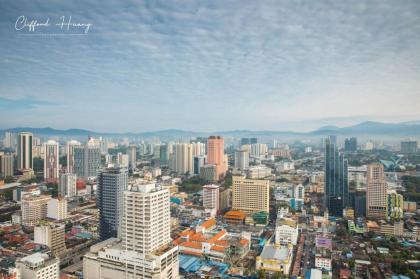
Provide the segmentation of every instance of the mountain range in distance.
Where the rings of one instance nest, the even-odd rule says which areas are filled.
[[[176,129],[172,129],[148,132],[130,133],[117,133],[107,132],[103,133],[81,129],[73,129],[63,130],[51,128],[32,128],[26,127],[12,128],[0,130],[1,135],[6,131],[16,133],[25,131],[40,136],[55,136],[80,138],[90,136],[95,137],[99,136],[110,137],[118,137],[163,138],[180,138],[203,137],[211,135],[219,135],[227,137],[279,137],[294,138],[317,137],[329,135],[345,136],[348,137],[352,136],[365,137],[374,136],[388,138],[403,138],[420,136],[420,121],[414,121],[398,123],[387,123],[367,121],[351,126],[343,127],[329,126],[325,126],[313,131],[307,132],[302,132],[267,130],[256,131],[244,130],[221,131],[211,132],[204,132],[188,131]]]

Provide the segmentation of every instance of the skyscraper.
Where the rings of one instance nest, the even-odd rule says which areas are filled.
[[[160,166],[168,166],[169,157],[168,146],[169,145],[165,144],[160,146]]]
[[[245,170],[249,168],[249,152],[246,150],[239,150],[235,151],[235,168],[241,170]]]
[[[417,152],[417,141],[402,141],[401,144],[401,153],[408,154],[412,154]]]
[[[56,141],[52,140],[47,141],[49,142],[44,143],[44,181],[49,182],[57,182],[59,177],[59,145]]]
[[[218,136],[211,136],[208,138],[207,145],[207,163],[211,165],[215,165],[217,169],[217,173],[218,179],[223,178],[225,175],[228,168],[227,163],[227,156],[225,156],[224,149],[224,141],[222,137]]]
[[[17,152],[18,162],[18,169],[33,169],[32,145],[33,134],[28,132],[20,132],[18,136]]]
[[[2,175],[4,177],[13,176],[14,174],[14,156],[11,154],[4,154],[0,156],[0,175]]]
[[[84,146],[74,146],[74,173],[76,173],[78,177],[88,178],[93,177],[97,175],[101,165],[101,157],[100,148],[95,145],[88,144]]]
[[[367,181],[366,202],[367,208],[366,213],[369,218],[387,218],[387,185],[385,179],[384,168],[382,164],[378,163],[368,164],[367,175]]]
[[[58,191],[59,195],[70,198],[76,196],[77,194],[76,184],[77,182],[77,178],[76,174],[68,173],[60,175]]]
[[[67,142],[66,146],[67,164],[67,173],[74,173],[74,167],[75,163],[74,158],[74,148],[75,146],[79,146],[81,145],[80,142],[79,142],[75,140],[70,140],[72,141]]]
[[[4,147],[13,150],[15,150],[16,146],[16,134],[15,134],[11,132],[5,132],[5,134],[3,142]]]
[[[100,239],[103,240],[113,237],[118,237],[119,228],[122,216],[123,208],[123,192],[127,189],[128,181],[128,173],[126,168],[109,168],[99,172],[97,180],[97,197],[96,202],[99,210],[100,234]]]
[[[357,150],[357,139],[356,137],[352,137],[350,138],[346,138],[345,141],[345,151],[352,152],[358,151]]]
[[[135,145],[130,145],[128,148],[128,152],[129,166],[132,170],[133,169],[137,166],[136,161],[137,163],[137,149]]]
[[[347,161],[344,156],[344,154],[340,154],[336,145],[337,144],[332,143],[330,139],[326,139],[325,158],[325,173],[324,198],[325,208],[328,209],[330,215],[337,216],[342,216],[343,212],[343,209],[349,205],[348,180],[348,165]]]

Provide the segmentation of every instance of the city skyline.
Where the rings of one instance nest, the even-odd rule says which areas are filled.
[[[97,6],[93,1],[68,3],[15,1],[1,4],[0,15],[0,65],[0,102],[1,116],[0,127],[29,127],[80,128],[103,132],[109,130],[117,132],[146,131],[175,128],[187,130],[217,131],[234,129],[307,131],[326,125],[349,125],[368,120],[374,121],[395,122],[420,119],[419,105],[420,41],[420,2],[408,1],[395,5],[390,1],[349,3],[321,2],[305,4],[288,1],[258,3],[233,1],[227,2],[192,2],[185,4],[174,2],[124,2],[108,1]],[[44,22],[48,17],[52,23],[71,16],[74,23],[93,24],[85,36],[74,36],[64,33],[59,36],[38,36],[36,32],[47,32],[40,27],[28,37],[28,30],[16,30],[16,22],[20,16]]]

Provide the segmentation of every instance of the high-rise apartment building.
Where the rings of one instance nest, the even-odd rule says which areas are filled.
[[[60,175],[58,190],[59,195],[64,197],[71,198],[77,195],[76,182],[77,184],[77,178],[76,174],[70,173],[66,173]]]
[[[21,132],[18,136],[17,150],[18,164],[18,169],[33,169],[33,165],[32,146],[33,134],[28,132]]]
[[[214,209],[217,213],[220,209],[220,206],[219,201],[220,203],[219,186],[217,185],[212,184],[208,185],[204,185],[203,188],[203,195],[202,193],[203,201],[203,207],[207,209]]]
[[[263,211],[269,213],[269,180],[264,180],[246,179],[240,176],[233,176],[232,179],[232,210],[238,210],[243,211],[249,214]]]
[[[81,146],[81,142],[75,140],[71,140],[67,142],[66,147],[67,166],[67,173],[74,173],[74,167],[75,163],[74,156],[74,147],[77,146]]]
[[[56,220],[62,220],[67,218],[68,206],[67,200],[62,197],[58,197],[60,198],[53,198],[48,201],[47,206],[47,217]]]
[[[235,168],[244,171],[242,170],[247,170],[249,167],[249,152],[246,150],[238,150],[236,151],[235,152]]]
[[[16,134],[15,134],[11,132],[5,132],[5,134],[3,142],[4,147],[10,149],[14,151],[16,147]]]
[[[34,228],[34,242],[48,246],[54,255],[61,255],[65,252],[66,248],[65,241],[65,224],[56,224],[52,223],[50,224],[45,224],[39,225]]]
[[[343,213],[343,209],[349,206],[348,179],[348,163],[343,154],[340,154],[336,145],[329,139],[327,139],[325,149],[325,160],[324,191],[324,200],[326,209],[328,209],[329,213],[334,216],[342,216]]]
[[[224,177],[228,168],[227,156],[225,155],[224,150],[224,140],[222,137],[218,136],[210,136],[207,141],[207,163],[211,165],[215,165],[217,169],[217,173],[218,179],[220,179]]]
[[[11,154],[4,154],[0,156],[0,176],[6,177],[15,175],[14,174],[14,156]]]
[[[403,195],[402,195],[398,193],[394,190],[388,190],[387,193],[387,216],[388,220],[397,221],[401,220],[403,217],[403,208],[404,202]]]
[[[251,156],[255,156],[257,157],[266,155],[268,152],[268,148],[267,144],[256,143],[251,145]]]
[[[175,279],[179,278],[179,270],[178,247],[173,245],[170,235],[170,214],[169,191],[166,189],[162,189],[154,184],[148,184],[146,185],[133,185],[131,189],[124,192],[124,206],[121,229],[121,242],[117,239],[109,239],[91,247],[90,252],[85,255],[83,266],[83,276],[85,279],[130,278]]]
[[[184,174],[188,173],[192,175],[196,172],[194,172],[194,156],[204,156],[205,150],[205,144],[198,142],[194,142],[192,143],[178,143],[174,145],[174,153],[172,159],[173,160],[170,164],[170,168],[180,174]]]
[[[52,140],[47,141],[49,142],[44,143],[44,181],[49,182],[57,182],[59,177],[59,145],[56,141]]]
[[[159,146],[160,150],[160,165],[163,166],[168,166],[169,156],[168,145],[166,144]]]
[[[372,218],[387,218],[387,184],[385,179],[384,168],[382,164],[378,163],[368,164],[367,175],[367,183],[366,200],[367,210],[366,208],[367,217]]]
[[[97,196],[96,201],[99,211],[100,235],[100,239],[103,240],[113,237],[118,237],[119,228],[123,211],[123,192],[128,188],[128,173],[126,168],[109,168],[99,172],[97,179]]]
[[[346,138],[345,141],[345,151],[352,152],[358,151],[357,150],[357,139],[356,137],[352,137],[350,138]]]
[[[101,165],[101,154],[100,149],[96,144],[88,144],[84,146],[73,146],[74,152],[74,173],[76,173],[78,177],[82,177],[85,178],[94,177],[97,175]]]
[[[117,163],[119,167],[128,168],[129,166],[129,155],[121,153],[120,151],[117,155]]]
[[[47,195],[33,196],[35,195],[24,195],[21,200],[22,222],[23,225],[32,226],[36,224],[39,221],[47,217],[48,202],[51,198],[51,196]]]

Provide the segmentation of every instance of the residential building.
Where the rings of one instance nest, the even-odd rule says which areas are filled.
[[[68,204],[66,199],[62,197],[58,197],[60,198],[53,198],[48,201],[47,206],[47,217],[56,220],[62,220],[67,218]]]
[[[128,171],[124,168],[109,168],[99,172],[97,179],[97,194],[96,203],[99,210],[99,223],[100,239],[103,240],[113,237],[118,237],[118,233],[123,211],[123,194],[128,186]]]
[[[32,142],[33,138],[33,134],[31,133],[26,132],[22,132],[18,134],[17,141],[17,149],[18,165],[18,169],[33,169]]]
[[[217,213],[220,209],[219,198],[220,198],[219,191],[219,186],[217,185],[212,184],[210,185],[204,185],[203,188],[203,207],[209,209],[214,209]]]
[[[65,241],[65,224],[56,224],[50,223],[52,224],[45,224],[39,225],[34,228],[34,242],[48,246],[54,255],[58,256],[63,255],[66,250]]]
[[[350,138],[346,138],[345,141],[345,151],[349,152],[353,152],[357,151],[357,139],[356,137],[352,137]]]
[[[413,154],[417,152],[417,141],[402,141],[401,144],[401,153],[408,154]]]
[[[47,217],[48,201],[52,198],[48,195],[41,195],[37,196],[31,195],[24,195],[21,200],[22,222],[23,225],[30,226],[34,225],[39,221]]]
[[[394,190],[388,190],[387,193],[387,216],[388,220],[399,220],[403,218],[403,212],[404,202],[403,195],[402,195],[398,193]]]
[[[59,279],[59,259],[51,256],[47,254],[38,252],[22,258],[17,260],[16,267],[19,271],[20,275],[20,279]]]
[[[219,205],[221,210],[223,211],[228,209],[231,208],[232,204],[232,189],[231,191],[230,187],[219,192],[220,200]]]
[[[4,177],[13,176],[14,174],[14,156],[11,154],[4,154],[0,156],[0,177],[1,175]]]
[[[236,151],[235,152],[235,169],[238,169],[243,171],[248,169],[249,167],[249,152],[246,150],[238,150]]]
[[[136,168],[137,164],[137,147],[134,145],[130,145],[128,148],[128,153],[129,167],[132,169]]]
[[[251,156],[256,157],[263,156],[267,154],[268,152],[268,148],[267,144],[261,144],[257,143],[255,144],[251,144],[251,153],[250,151]]]
[[[97,176],[99,170],[101,165],[101,152],[99,147],[93,142],[89,142],[84,146],[73,146],[74,154],[74,173],[79,177],[85,178],[85,179]]]
[[[368,164],[367,177],[367,190],[366,194],[367,208],[367,217],[372,218],[381,218],[386,219],[387,215],[387,185],[385,179],[384,168],[382,164],[378,163]]]
[[[60,175],[58,190],[59,195],[64,197],[71,198],[76,196],[77,194],[77,190],[76,186],[77,180],[77,175],[72,173],[66,173]]]
[[[47,182],[52,182],[54,183],[58,181],[59,175],[59,143],[53,140],[48,140],[44,145],[44,181]]]
[[[74,173],[75,162],[74,153],[74,148],[75,146],[79,146],[82,144],[78,141],[74,140],[71,140],[67,142],[66,147],[67,167],[67,170],[66,168],[67,173]]]
[[[248,168],[247,173],[247,177],[251,179],[256,179],[267,178],[265,177],[271,176],[272,172],[271,168],[269,168],[264,165],[260,165],[256,166],[253,166]]]
[[[275,233],[275,243],[278,245],[296,245],[297,243],[298,236],[299,232],[299,228],[297,222],[291,218],[287,218],[283,217],[278,219],[276,224]]]
[[[269,180],[262,180],[246,179],[242,177],[238,176],[232,176],[232,191],[233,201],[232,206],[233,210],[243,211],[249,214],[263,211],[269,213]]]
[[[200,169],[200,177],[204,180],[208,182],[214,182],[218,181],[218,179],[217,166],[208,164],[203,166]]]

